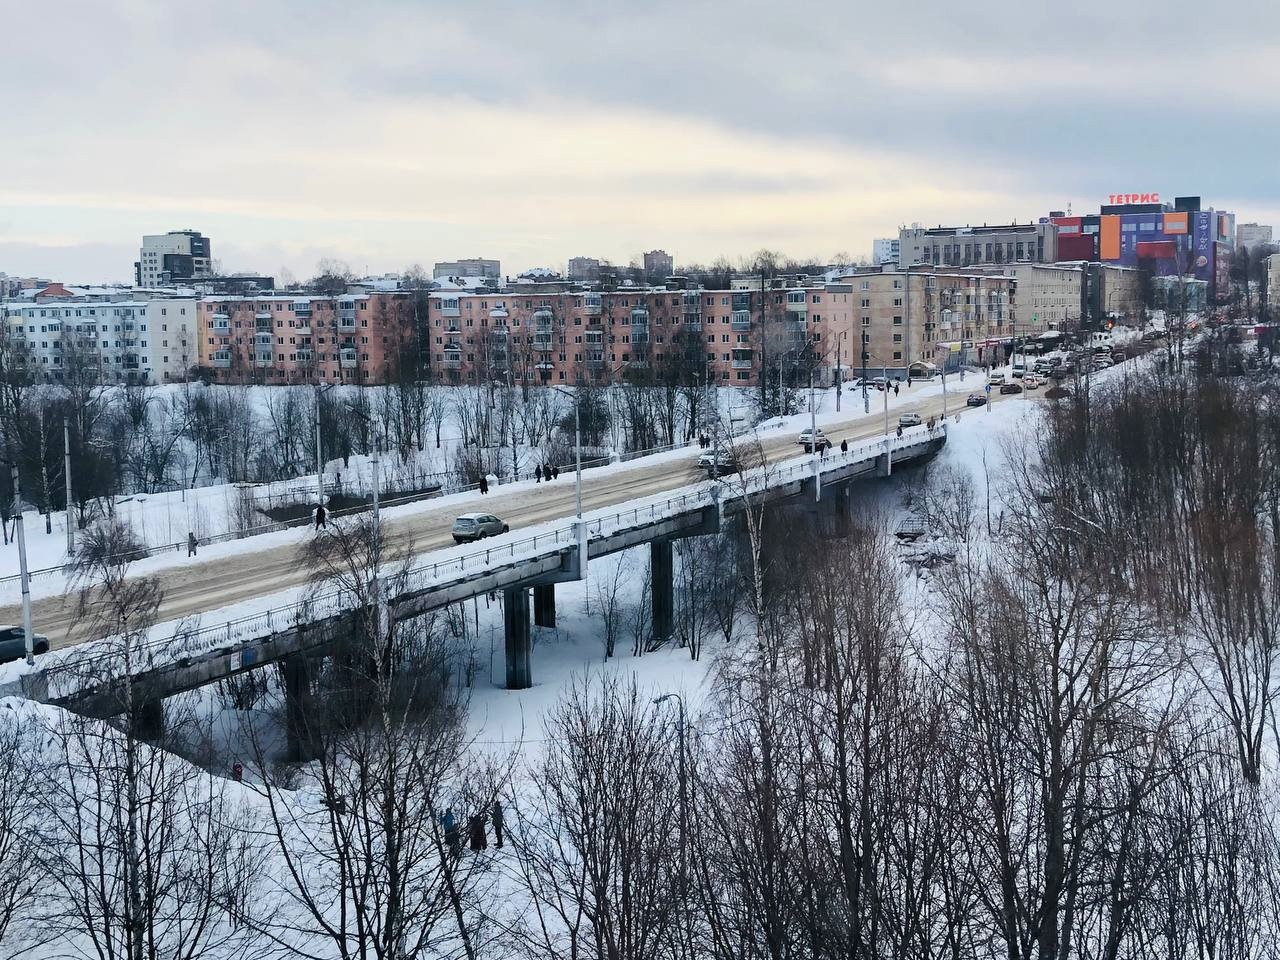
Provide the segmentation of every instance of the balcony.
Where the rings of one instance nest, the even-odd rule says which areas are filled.
[[[733,350],[732,355],[731,365],[734,370],[751,369],[753,365],[753,354],[749,351]]]
[[[441,299],[439,311],[441,316],[446,317],[460,317],[460,301],[455,298]]]
[[[255,329],[259,334],[264,332],[268,333],[274,328],[270,318],[264,319],[259,318],[255,320]]]
[[[445,353],[442,363],[446,369],[459,369],[462,364],[462,357],[460,353]]]
[[[647,309],[640,308],[632,310],[629,316],[629,323],[633,326],[647,326],[649,322],[649,313]]]
[[[498,307],[490,310],[489,315],[490,319],[501,319],[505,320],[509,315],[506,309]]]
[[[536,351],[543,352],[551,352],[554,348],[554,338],[552,334],[548,333],[535,333],[533,337],[533,347]]]
[[[685,330],[692,331],[699,331],[703,329],[703,322],[700,314],[692,315],[685,313],[683,320],[683,326]]]
[[[588,354],[585,361],[588,367],[592,369],[598,369],[603,368],[605,361],[603,354]]]
[[[310,365],[314,362],[314,354],[310,351],[300,351],[295,354],[296,363]]]
[[[746,331],[751,329],[751,316],[749,310],[735,310],[731,315],[731,329],[737,331]]]
[[[337,312],[335,323],[336,328],[340,330],[353,330],[357,327],[355,307],[353,306],[349,308],[341,306]]]
[[[222,313],[216,313],[212,315],[209,327],[211,331],[224,333],[230,330],[229,315]]]
[[[272,366],[274,362],[274,357],[272,353],[257,353],[255,356],[255,366],[259,368],[263,368]]]
[[[489,361],[491,366],[497,368],[506,368],[509,363],[508,354],[506,350],[492,350],[489,355]]]
[[[357,351],[354,349],[344,349],[339,350],[339,356],[340,366],[344,368],[353,368],[357,366]]]
[[[537,309],[531,315],[531,320],[536,327],[547,328],[551,327],[554,322],[554,315],[550,309]]]
[[[268,321],[268,326],[273,318],[272,312],[267,311],[259,311],[255,313],[255,321]]]
[[[230,368],[232,361],[230,354],[216,354],[211,359],[212,367],[220,369],[225,369]]]
[[[601,314],[602,310],[602,299],[599,294],[588,294],[584,296],[582,308],[585,315],[592,316],[597,316]]]
[[[311,319],[312,315],[312,310],[310,302],[296,302],[291,305],[294,316],[298,319]]]
[[[751,305],[751,295],[747,292],[736,292],[732,294],[732,308],[734,312],[743,311],[750,311]]]

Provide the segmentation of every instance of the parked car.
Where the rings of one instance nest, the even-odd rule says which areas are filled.
[[[999,391],[1000,395],[1019,394],[1023,392],[1023,387],[1018,383],[1014,382],[1010,382],[1000,386]]]
[[[816,430],[806,429],[800,434],[797,442],[805,448],[806,452],[820,451],[831,448],[831,442],[825,436],[821,430]]]
[[[872,378],[868,381],[869,385],[879,390],[885,390],[889,389],[889,378],[882,376]]]
[[[26,654],[25,633],[22,626],[0,626],[0,663],[8,662],[23,659]],[[49,642],[47,636],[33,633],[33,652],[38,655],[48,652]]]
[[[898,420],[899,427],[907,427],[918,426],[922,424],[922,419],[919,413],[912,412],[901,415]]]
[[[974,393],[969,395],[966,401],[966,405],[970,407],[980,407],[988,404],[985,395],[978,393]]]
[[[470,513],[461,515],[455,519],[452,529],[452,534],[456,543],[468,542],[509,532],[509,526],[494,515],[482,513]]]

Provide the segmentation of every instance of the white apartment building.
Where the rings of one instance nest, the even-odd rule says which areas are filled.
[[[1018,263],[1005,268],[1005,273],[1017,280],[1017,307],[1015,317],[1019,335],[1024,332],[1031,334],[1054,330],[1066,330],[1079,323],[1086,309],[1085,293],[1087,282],[1086,267],[1083,263],[1057,264]]]
[[[139,261],[135,262],[135,282],[139,287],[152,288],[210,277],[213,273],[209,239],[197,231],[188,229],[175,231],[160,235],[147,235],[143,237]]]
[[[872,263],[877,266],[886,265],[897,265],[899,260],[900,244],[899,238],[877,238],[873,240]]]
[[[78,349],[97,369],[96,378],[100,383],[165,383],[185,380],[197,357],[197,312],[195,299],[157,299],[153,300],[10,302],[0,304],[0,313],[15,360],[25,366],[38,381],[52,383],[61,382]]]

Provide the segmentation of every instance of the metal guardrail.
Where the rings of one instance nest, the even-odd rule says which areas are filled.
[[[945,436],[944,425],[908,428],[901,437],[881,437],[852,444],[847,452],[833,451],[822,457],[807,455],[779,464],[768,464],[734,475],[735,480],[708,480],[680,495],[656,498],[606,515],[585,517],[588,542],[644,526],[681,512],[713,505],[718,497],[714,490],[729,490],[731,498],[749,497],[773,487],[814,476],[816,467],[833,467],[882,453],[888,444],[896,449]],[[312,621],[351,610],[354,600],[346,590],[314,595],[264,611],[159,638],[150,638],[133,650],[135,672],[159,665],[161,656],[168,663],[190,656],[203,656],[296,625],[303,615]],[[420,559],[408,565],[403,593],[415,592],[452,581],[476,568],[489,569],[499,561],[531,560],[577,542],[575,520],[552,530],[441,560]],[[100,682],[105,675],[94,670],[94,666],[117,658],[117,651],[103,651],[46,668],[52,697],[67,696],[76,690],[60,693],[53,688],[59,677],[92,676]],[[111,643],[110,637],[97,642]]]

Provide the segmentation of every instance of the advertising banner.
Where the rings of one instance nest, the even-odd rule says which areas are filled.
[[[1201,211],[1194,214],[1192,240],[1191,268],[1196,278],[1213,283],[1214,239],[1215,225],[1213,211]]]

